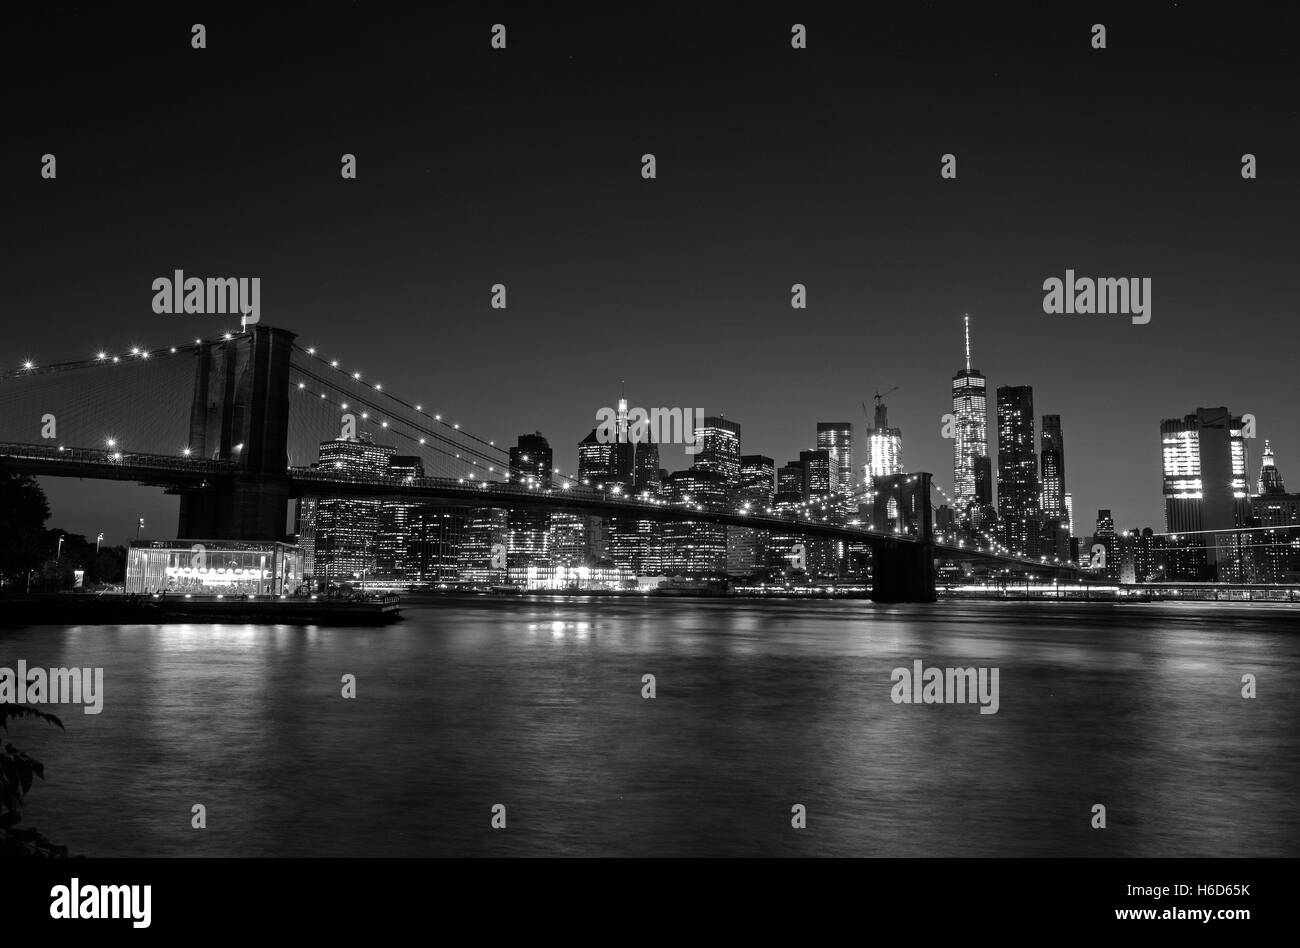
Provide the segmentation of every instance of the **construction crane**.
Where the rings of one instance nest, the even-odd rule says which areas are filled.
[[[874,399],[878,408],[885,397],[895,391],[899,390],[900,386],[895,386],[882,393],[878,389],[874,396]],[[864,415],[867,421],[868,427],[873,426],[873,417],[864,400],[861,403]]]

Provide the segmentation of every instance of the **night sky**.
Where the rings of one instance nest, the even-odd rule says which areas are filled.
[[[0,158],[3,252],[1,365],[214,336],[229,319],[153,314],[151,280],[169,274],[261,277],[263,322],[297,330],[301,341],[502,444],[539,429],[567,471],[599,408],[615,404],[622,379],[632,405],[697,407],[741,422],[743,451],[786,461],[814,444],[817,421],[853,420],[859,440],[874,391],[901,386],[887,401],[909,470],[928,470],[951,492],[952,446],[938,434],[962,354],[962,313],[972,315],[975,366],[989,378],[991,443],[996,385],[1032,384],[1036,415],[1061,414],[1078,533],[1089,534],[1097,507],[1113,508],[1117,527],[1162,526],[1159,420],[1218,404],[1257,415],[1259,440],[1249,443],[1252,484],[1265,437],[1272,439],[1282,474],[1300,488],[1300,425],[1295,418],[1296,266],[1300,171],[1296,76],[1289,25],[1256,6],[1197,12],[1180,3],[1046,10],[913,5],[909,14],[802,4],[703,14],[699,5],[641,4],[520,12],[499,4],[456,4],[410,12],[369,5],[312,5],[281,14],[229,11],[222,5],[36,14],[4,24],[5,132]],[[151,537],[175,535],[175,499],[141,487],[45,480],[57,526],[122,542],[143,514]],[[1087,277],[1151,277],[1153,318],[1044,315],[1042,282],[1070,268]],[[808,309],[790,309],[790,285],[807,284]],[[341,154],[357,155],[358,180],[340,178]],[[792,23],[808,26],[808,49],[790,48]],[[190,48],[191,23],[207,26],[207,50]],[[1242,180],[1241,155],[1256,154],[1259,179]],[[940,179],[942,154],[957,155],[957,180]],[[40,156],[57,155],[57,180],[40,178]],[[508,309],[489,308],[495,282],[508,286]],[[507,25],[507,49],[490,49],[490,27]],[[1107,49],[1091,48],[1091,24],[1107,25]],[[656,155],[658,179],[641,178],[641,154]],[[687,465],[676,448],[662,452],[670,470]]]

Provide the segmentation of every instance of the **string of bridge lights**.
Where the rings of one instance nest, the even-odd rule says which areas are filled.
[[[98,350],[92,358],[88,359],[46,364],[42,365],[29,357],[23,360],[19,369],[13,371],[10,377],[18,377],[25,373],[41,373],[82,368],[92,366],[122,364],[124,359],[131,365],[133,359],[138,363],[160,355],[169,354],[173,355],[183,351],[192,351],[203,344],[203,340],[196,339],[194,343],[180,346],[160,347],[153,349],[146,349],[139,346],[132,346],[121,355],[113,354],[106,350]],[[225,339],[231,339],[230,334],[226,334]]]
[[[423,436],[417,437],[390,425],[390,420],[386,418],[379,422],[379,427],[411,442],[445,455],[451,456],[489,474],[508,475],[508,468],[497,469],[497,465],[481,462],[472,458],[463,457],[459,452],[451,451],[430,444],[427,438]],[[293,390],[327,403],[341,411],[348,412],[350,407],[348,402],[332,399],[327,392],[309,390],[305,382],[298,381]],[[398,397],[390,395],[397,402],[437,421],[442,421],[438,415],[431,415],[418,406],[406,402]],[[466,479],[477,480],[485,486],[490,482],[485,478],[481,480],[473,471],[467,471],[466,476],[458,479],[462,484]],[[450,425],[456,430],[480,443],[495,448],[495,444],[464,432],[456,425]],[[537,489],[539,485],[536,479],[530,477],[521,482],[531,489]],[[370,421],[369,411],[361,411],[359,418],[364,421]],[[569,490],[573,485],[567,482],[560,485],[560,489]],[[382,393],[382,388],[377,384],[369,387]],[[394,424],[410,424],[398,418]],[[559,469],[555,468],[552,472],[565,476]],[[577,483],[577,478],[569,478],[573,482]],[[445,426],[451,423],[442,422]],[[354,377],[354,381],[361,380]]]
[[[388,398],[407,409],[455,432],[462,437],[508,457],[506,449],[461,428],[459,423],[445,421],[439,413],[426,411],[421,404],[413,403],[384,390],[381,383],[368,381],[359,370],[348,371],[337,359],[328,359],[318,354],[314,346],[304,346],[294,343],[293,348],[324,366],[347,377],[351,382]],[[133,345],[121,356],[102,349],[97,351],[93,359],[58,363],[38,367],[34,359],[26,358],[14,376],[29,373],[73,369],[93,365],[120,365],[124,359],[142,362],[155,356],[195,350],[206,344],[204,339],[196,338],[192,344],[148,349]],[[487,473],[508,475],[508,468],[498,472],[497,465],[485,463],[430,445],[424,436],[417,437],[391,427],[389,420],[380,421],[380,427],[421,446],[451,456]],[[803,519],[813,521],[813,507],[819,507],[824,512],[821,521],[827,522],[828,500],[809,500],[793,505],[795,519],[799,518],[798,508],[802,508]],[[594,486],[587,480],[554,466],[551,472],[566,481],[560,487],[566,491],[575,485]],[[992,550],[1010,556],[1015,555],[987,531],[976,527],[976,532],[987,541]],[[963,505],[954,501],[941,485],[934,483],[935,487],[953,509],[964,515]],[[348,403],[331,400],[325,392],[312,392],[316,397],[344,411],[348,410]],[[642,491],[641,495],[628,495],[657,506],[669,504]],[[874,497],[877,492],[863,484],[863,490],[853,492],[850,496]],[[118,446],[116,439],[109,435],[105,445],[114,452]],[[703,505],[693,503],[688,494],[684,499],[685,504],[703,512]],[[223,341],[232,341],[237,333],[226,331],[218,337]],[[470,470],[460,481],[478,480],[476,473]],[[771,506],[765,506],[764,513],[780,516],[778,512]],[[186,446],[180,453],[185,457],[192,457],[192,449]],[[749,513],[753,506],[747,502],[741,509],[742,513]],[[524,482],[534,489],[537,485],[535,479],[529,478]],[[296,391],[306,391],[306,384],[300,381],[296,387]],[[615,487],[611,492],[616,496],[622,496],[622,487]],[[964,503],[967,510],[975,502],[972,498]],[[369,421],[369,412],[362,411],[361,418]],[[1059,565],[1060,557],[1052,557],[1052,562]],[[964,546],[964,540],[957,539],[957,546]],[[1039,558],[1045,565],[1049,559],[1044,556]],[[605,489],[605,484],[599,484],[596,489]],[[486,486],[488,480],[479,481]]]
[[[178,346],[166,346],[148,349],[133,344],[121,356],[104,349],[98,350],[92,358],[40,365],[30,357],[23,360],[21,368],[11,375],[16,378],[24,374],[28,375],[71,370],[94,366],[122,365],[124,359],[130,364],[139,364],[153,357],[167,354],[174,355],[182,351],[193,351],[202,346],[204,340],[196,339],[193,344]],[[116,437],[110,434],[105,436],[105,447],[111,452],[110,457],[115,460],[121,460],[123,456]],[[183,457],[190,457],[193,451],[188,446],[180,452]],[[233,338],[230,332],[224,334],[225,341]],[[63,445],[58,445],[58,451],[69,450]],[[236,449],[243,449],[241,443]]]
[[[40,372],[126,364],[138,364],[156,356],[196,351],[206,343],[218,340],[228,342],[248,331],[224,331],[212,340],[197,338],[190,344],[149,349],[134,344],[120,354],[107,349],[98,349],[92,358],[40,366],[32,357],[24,358],[20,369],[13,371],[13,377]],[[440,413],[426,411],[421,404],[413,403],[384,390],[381,383],[368,381],[361,372],[344,368],[337,359],[327,359],[319,355],[314,346],[307,347],[294,343],[293,348],[308,357],[345,376],[353,383],[366,387],[439,425],[454,431],[463,438],[473,441],[502,455],[503,463],[508,454],[507,450],[495,445],[495,441],[485,439],[461,428],[460,424],[444,420]],[[551,472],[569,483],[563,489],[579,484],[591,485],[574,474],[555,467]],[[486,465],[457,455],[458,459],[464,460],[481,469],[485,467],[493,474],[495,465]],[[105,441],[111,449],[116,447],[116,440],[110,436]],[[185,457],[192,456],[192,450],[187,447],[180,453]],[[425,441],[421,438],[418,443],[425,445]]]
[[[388,419],[379,421],[379,427],[397,436],[442,454],[446,454],[481,470],[486,470],[486,474],[507,473],[504,471],[498,472],[495,465],[485,465],[471,458],[465,458],[458,452],[451,452],[428,443],[428,438],[422,435],[418,437],[391,426]],[[316,392],[308,390],[304,382],[300,381],[291,389],[325,402],[344,412],[350,410],[347,402],[333,400],[325,391]],[[466,476],[458,479],[463,483],[466,479],[477,480],[478,476],[473,471],[467,471]],[[368,421],[370,416],[368,411],[362,411],[359,416],[361,420]],[[489,481],[485,479],[480,481],[486,485]]]
[[[345,376],[353,383],[367,388],[428,419],[434,423],[450,428],[463,437],[491,449],[504,457],[508,457],[508,450],[495,445],[495,441],[487,440],[461,428],[459,424],[445,421],[439,413],[426,411],[421,404],[414,403],[383,389],[381,383],[368,381],[359,370],[350,371],[341,365],[338,359],[328,359],[318,354],[314,346],[304,346],[294,343],[294,348],[310,359],[317,361],[326,367]],[[582,482],[577,476],[563,471],[559,468],[552,468],[552,473],[574,484]]]

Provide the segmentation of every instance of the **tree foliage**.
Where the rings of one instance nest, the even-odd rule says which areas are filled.
[[[19,828],[26,796],[35,778],[44,779],[44,765],[7,741],[0,750],[0,858],[67,858],[68,848],[54,844],[34,827]],[[0,704],[0,731],[7,732],[9,719],[34,718],[43,720],[63,729],[63,724],[57,716],[24,705]]]
[[[50,515],[49,505],[43,490],[34,478],[27,475],[0,474],[0,579],[20,576],[29,570],[38,568],[48,553],[43,547],[44,526]]]

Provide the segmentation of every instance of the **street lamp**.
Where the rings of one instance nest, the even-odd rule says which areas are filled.
[[[65,537],[61,535],[58,539],[58,545],[56,549],[56,562],[61,559],[61,548],[64,542]]]
[[[96,549],[97,556],[100,550],[100,546],[105,535],[101,532],[97,534]]]
[[[145,521],[143,517],[138,518],[137,531],[136,539],[138,540],[140,537],[140,533],[145,524]]]

